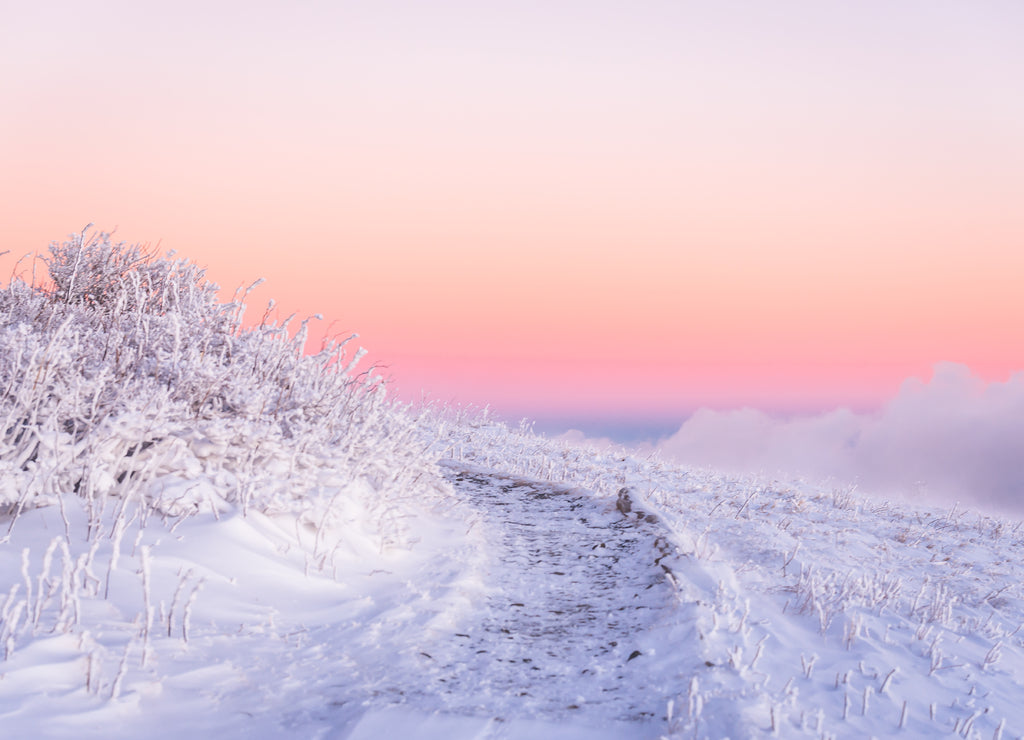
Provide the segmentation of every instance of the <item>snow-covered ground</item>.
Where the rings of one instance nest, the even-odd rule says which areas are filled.
[[[371,374],[357,376],[339,350],[307,358],[280,326],[246,330],[195,289],[195,274],[157,262],[145,281],[120,275],[112,304],[64,293],[15,284],[0,292],[0,680],[0,735],[5,738],[320,737],[340,740],[501,738],[1018,737],[1024,734],[1024,603],[1023,524],[963,509],[914,507],[796,481],[731,477],[544,438],[476,415],[403,408],[391,402]]]
[[[491,469],[454,448],[438,470],[451,486],[443,507],[404,505],[406,541],[385,544],[364,502],[374,491],[355,483],[345,490],[346,510],[332,526],[330,566],[315,557],[316,533],[296,516],[228,507],[172,519],[111,505],[90,536],[87,503],[76,496],[22,513],[0,549],[4,659],[0,666],[0,718],[6,737],[178,737],[184,732],[219,737],[663,737],[936,737],[1017,737],[1024,730],[1018,710],[1024,660],[1020,524],[960,511],[913,510],[831,491],[726,478],[568,448],[489,425],[465,433],[486,439],[479,456],[492,456]],[[555,460],[564,465],[561,478],[591,479],[598,491],[571,480],[544,481],[522,470]],[[502,435],[512,456],[502,463],[493,458]],[[618,505],[627,487],[631,506]]]

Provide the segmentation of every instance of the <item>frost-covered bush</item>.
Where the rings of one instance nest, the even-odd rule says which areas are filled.
[[[204,281],[204,272],[193,263],[183,260],[161,259],[151,250],[137,244],[111,243],[110,234],[94,232],[87,230],[70,236],[67,242],[50,244],[48,256],[43,257],[52,285],[50,289],[52,299],[65,304],[85,304],[93,307],[106,306],[112,310],[141,310],[151,313],[160,313],[184,307],[208,309],[215,303],[216,287]]]
[[[371,371],[353,374],[364,350],[348,356],[349,340],[326,343],[318,354],[304,354],[308,320],[290,328],[290,320],[247,328],[242,324],[244,290],[227,303],[218,302],[216,289],[194,263],[112,240],[109,234],[84,232],[51,247],[44,259],[51,281],[40,286],[15,278],[0,293],[0,514],[47,504],[64,494],[76,493],[101,510],[107,499],[137,496],[166,512],[180,513],[216,503],[209,487],[192,484],[201,478],[212,482],[222,501],[265,510],[310,511],[322,521],[325,493],[360,479],[384,500],[399,495],[419,495],[442,488],[414,421],[386,395],[381,379]]]

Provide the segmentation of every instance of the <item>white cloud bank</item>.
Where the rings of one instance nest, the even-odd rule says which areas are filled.
[[[862,492],[909,499],[926,498],[934,502],[959,501],[1019,515],[1024,514],[1024,373],[1015,374],[1005,382],[986,382],[972,375],[966,366],[944,362],[936,366],[931,381],[907,380],[895,397],[877,412],[863,414],[841,409],[814,416],[782,420],[753,409],[730,411],[698,410],[675,434],[656,445],[668,460],[738,472],[800,475],[808,478],[856,483]]]

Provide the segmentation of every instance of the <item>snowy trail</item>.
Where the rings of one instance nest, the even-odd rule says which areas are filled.
[[[413,659],[416,670],[391,673],[415,676],[414,686],[391,685],[377,700],[400,702],[410,708],[505,720],[524,718],[563,723],[645,722],[663,716],[667,686],[648,686],[648,672],[640,637],[671,614],[676,605],[675,593],[659,561],[671,551],[664,530],[653,516],[634,511],[627,514],[585,492],[551,484],[450,467],[446,476],[477,512],[471,526],[482,529],[487,546],[486,598],[459,621],[459,628],[420,643]]]

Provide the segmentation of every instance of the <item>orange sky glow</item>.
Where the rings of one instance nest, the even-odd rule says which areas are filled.
[[[128,2],[22,4],[0,28],[0,253],[4,281],[20,257],[92,222],[125,240],[156,243],[196,260],[226,289],[265,276],[249,307],[253,317],[274,297],[283,312],[322,313],[324,331],[355,332],[402,397],[484,405],[513,418],[681,418],[699,407],[757,406],[783,412],[878,404],[941,360],[965,363],[984,379],[998,380],[1024,368],[1024,44],[1024,6],[1011,2],[834,3],[806,1],[782,4],[655,2],[625,3],[307,3],[295,8],[269,3],[178,3],[160,10]]]

